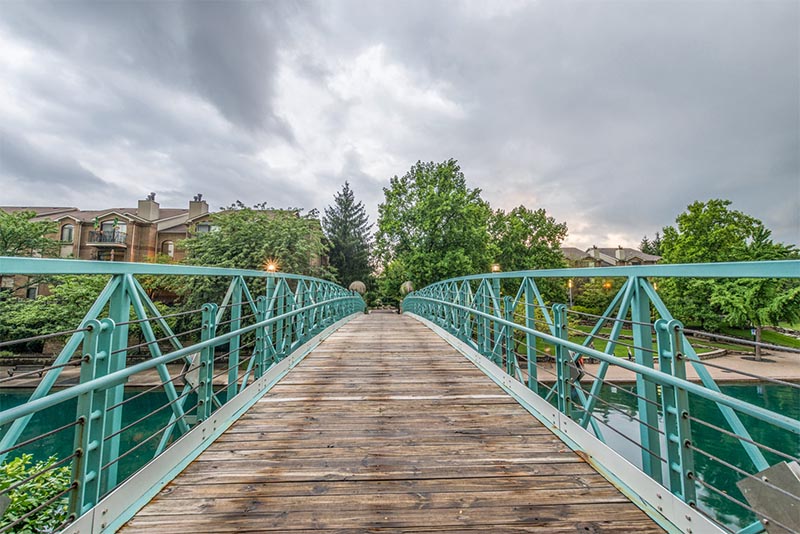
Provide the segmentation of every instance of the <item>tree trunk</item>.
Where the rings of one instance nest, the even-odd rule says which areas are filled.
[[[755,361],[761,361],[762,357],[761,353],[761,349],[760,342],[761,344],[762,326],[760,325],[755,325],[755,334],[756,332],[755,339],[756,343],[755,350]]]

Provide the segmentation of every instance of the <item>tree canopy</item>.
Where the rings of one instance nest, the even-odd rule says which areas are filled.
[[[186,250],[186,264],[262,270],[268,260],[274,260],[281,271],[314,276],[324,276],[327,272],[320,261],[326,251],[320,221],[313,212],[304,216],[297,210],[259,210],[246,207],[218,213],[211,216],[212,231],[198,234],[181,242],[181,246]]]
[[[362,202],[356,202],[354,193],[346,181],[341,191],[336,193],[333,204],[325,209],[322,221],[322,226],[329,243],[329,257],[330,265],[336,269],[336,274],[340,283],[346,287],[352,282],[357,280],[368,283],[371,276],[370,254],[371,242],[370,232],[372,228]]]
[[[725,323],[734,326],[756,329],[756,339],[760,340],[761,326],[796,319],[800,309],[800,294],[796,281],[764,279],[676,279],[665,279],[661,285],[665,302],[674,315],[686,323],[717,331]],[[676,226],[664,227],[661,246],[662,260],[668,263],[695,263],[789,259],[798,256],[794,247],[772,242],[770,232],[760,220],[739,211],[729,209],[731,201],[713,199],[706,202],[693,202],[676,220]]]
[[[491,263],[488,228],[491,211],[488,203],[481,198],[479,189],[468,189],[463,173],[455,160],[451,159],[440,163],[418,162],[402,177],[392,177],[389,188],[384,188],[385,201],[379,205],[378,231],[376,236],[378,257],[384,270],[393,261],[400,261],[416,287],[420,288],[433,282],[455,276],[486,271]]]
[[[491,217],[489,231],[491,238],[490,249],[495,262],[499,264],[504,271],[556,268],[564,267],[564,258],[560,248],[563,240],[567,234],[567,223],[559,223],[542,208],[533,210],[521,205],[506,213],[500,209],[495,211]]]
[[[48,236],[56,233],[58,228],[57,223],[47,220],[33,221],[37,214],[33,211],[24,210],[10,213],[0,210],[0,256],[54,256],[58,251],[58,241]]]

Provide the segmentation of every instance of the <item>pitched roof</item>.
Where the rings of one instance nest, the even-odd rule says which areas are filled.
[[[570,261],[579,261],[585,259],[592,257],[584,251],[578,248],[574,247],[562,247],[561,251],[565,258]]]

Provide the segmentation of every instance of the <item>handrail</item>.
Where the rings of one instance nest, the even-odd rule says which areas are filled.
[[[68,336],[62,350],[48,367],[27,402],[0,412],[0,425],[9,425],[0,436],[0,461],[52,442],[75,444],[56,464],[38,467],[25,478],[29,481],[49,471],[71,469],[70,486],[11,523],[0,518],[0,534],[24,527],[26,519],[49,506],[63,527],[77,520],[84,523],[90,510],[132,476],[149,460],[168,455],[160,464],[173,465],[188,458],[189,451],[175,451],[169,446],[177,440],[219,431],[236,418],[318,341],[353,315],[365,311],[363,297],[332,282],[302,275],[227,268],[156,264],[0,257],[0,275],[110,275],[107,283],[75,329],[6,341],[4,345]],[[221,277],[228,283],[218,285],[220,301],[163,314],[134,275],[153,275]],[[130,398],[127,386],[131,377],[156,371],[156,383],[145,390],[166,397],[157,409],[131,415],[132,401],[145,395],[139,392]],[[33,416],[53,407],[72,406],[62,422],[33,437],[23,434]],[[60,374],[66,367],[80,367],[79,384],[52,391]],[[134,350],[149,351],[149,360],[129,365],[126,356]],[[23,482],[0,491],[1,495],[27,491]],[[4,383],[26,378],[30,373],[19,373],[0,380]],[[166,365],[183,362],[184,368],[178,374]],[[211,442],[203,440],[190,454],[196,454]],[[143,339],[129,340],[132,327]],[[70,516],[59,516],[54,510],[67,510]],[[215,352],[220,345],[227,345],[223,354]],[[183,322],[183,332],[172,328]],[[69,505],[60,501],[69,495]],[[162,354],[165,343],[170,349]],[[123,424],[123,410],[128,420]]]
[[[0,257],[0,274],[39,275],[57,275],[104,274],[117,275],[121,274],[142,275],[213,276],[231,277],[236,276],[259,278],[281,278],[294,280],[321,281],[315,277],[280,272],[276,273],[254,270],[218,267],[211,267],[177,264],[164,264],[133,262],[118,262],[86,260],[10,257]]]
[[[575,352],[609,363],[643,376],[662,385],[667,385],[683,389],[708,400],[722,404],[764,421],[777,423],[780,427],[800,436],[800,427],[797,420],[785,416],[745,402],[725,394],[711,390],[683,378],[679,378],[655,369],[613,356],[592,348],[588,347],[535,330],[481,311],[453,303],[446,303],[451,307],[460,309],[491,320],[495,323],[514,328],[519,331],[530,334],[549,343],[560,345]],[[423,300],[435,303],[445,303],[445,301],[423,296],[413,296],[417,300]],[[0,416],[0,424],[4,423]]]
[[[439,284],[465,281],[503,279],[528,277],[545,278],[563,278],[578,277],[585,278],[624,277],[633,276],[637,277],[668,278],[800,278],[800,260],[777,260],[775,261],[729,262],[690,264],[667,264],[628,266],[594,267],[533,270],[488,273],[455,277],[426,286],[430,288]]]
[[[125,382],[129,378],[139,373],[157,368],[161,365],[172,363],[188,355],[210,347],[215,346],[241,335],[292,317],[301,313],[339,301],[351,300],[353,297],[340,297],[323,302],[310,305],[218,336],[212,339],[200,342],[152,359],[136,364],[89,381],[78,384],[33,401],[0,412],[0,426],[15,420],[57,405],[61,403],[78,397],[83,394],[96,390],[103,390]]]
[[[485,359],[487,373],[502,373],[502,385],[520,381],[529,393],[577,424],[578,428],[607,444],[624,439],[641,449],[639,458],[631,458],[629,449],[625,453],[656,484],[665,486],[682,502],[694,506],[714,523],[730,530],[729,516],[751,522],[757,517],[781,525],[761,509],[745,504],[736,487],[712,488],[728,495],[738,511],[717,512],[705,506],[709,481],[695,471],[695,451],[701,454],[700,463],[715,462],[715,468],[726,469],[736,464],[731,479],[740,480],[742,470],[750,480],[762,480],[765,486],[800,502],[800,495],[792,496],[760,474],[778,460],[799,461],[797,449],[786,450],[772,442],[763,443],[765,429],[750,427],[759,423],[792,443],[800,434],[800,419],[762,407],[722,392],[708,368],[724,370],[757,379],[758,372],[742,371],[702,360],[685,334],[682,323],[674,318],[654,286],[653,279],[688,278],[800,279],[800,260],[578,268],[485,273],[442,280],[406,295],[401,309],[429,321]],[[587,313],[547,302],[537,282],[556,279],[621,278],[625,280],[603,313]],[[726,459],[715,449],[703,450],[692,439],[693,425],[718,429],[733,446],[739,445],[746,454]],[[717,407],[728,429],[704,421],[691,407],[703,402]],[[633,416],[600,396],[605,385],[633,402]],[[619,388],[619,379],[605,380],[612,364],[633,374],[636,386]],[[608,411],[621,415],[640,430],[638,436],[617,419],[609,418]],[[750,534],[764,531],[758,520],[740,532]],[[784,380],[770,380],[800,393],[800,385]],[[583,357],[600,362],[592,372],[583,368]],[[694,368],[700,383],[687,380],[686,365]],[[580,328],[569,327],[569,317],[581,319]],[[554,362],[554,367],[542,363],[542,356]],[[607,430],[619,434],[606,441]],[[761,342],[749,345],[772,348]]]

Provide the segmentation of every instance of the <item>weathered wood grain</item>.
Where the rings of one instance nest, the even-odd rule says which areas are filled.
[[[457,352],[417,321],[392,314],[372,314],[353,321],[323,343],[130,521],[121,532],[266,532],[271,531],[351,533],[360,532],[553,532],[663,532],[638,508]]]

